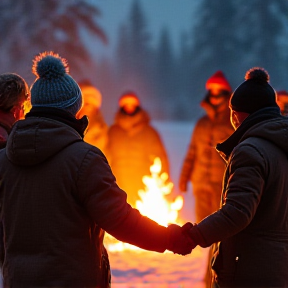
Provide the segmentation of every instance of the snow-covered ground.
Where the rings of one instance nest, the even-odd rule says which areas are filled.
[[[168,252],[163,254],[141,250],[133,251],[126,250],[122,252],[109,252],[110,261],[112,272],[112,287],[115,288],[171,288],[192,288],[204,288],[205,286],[202,280],[204,278],[207,261],[207,254],[208,250],[197,247],[192,252],[192,254],[185,256],[178,255]],[[179,193],[177,185],[181,166],[189,144],[192,132],[194,127],[194,123],[187,122],[153,122],[153,126],[158,130],[164,142],[169,157],[170,167],[170,177],[175,186],[172,193],[176,197]],[[194,210],[194,201],[190,186],[189,192],[184,195],[184,205],[179,216],[182,221],[195,221]]]

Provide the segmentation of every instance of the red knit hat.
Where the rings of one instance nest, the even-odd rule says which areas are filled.
[[[288,92],[284,90],[279,90],[281,91],[277,91],[277,97],[282,97],[286,99],[288,99]]]
[[[218,71],[208,79],[206,83],[206,89],[209,90],[213,88],[215,88],[216,85],[217,87],[217,88],[231,92],[232,92],[232,89],[230,85],[224,75],[222,71]]]
[[[124,107],[126,105],[132,105],[136,107],[136,106],[140,106],[140,101],[138,97],[135,93],[131,91],[128,91],[121,95],[118,102],[119,107]]]
[[[282,115],[288,116],[288,92],[284,90],[280,90],[282,91],[277,91],[276,95],[277,95],[276,101],[280,109]]]

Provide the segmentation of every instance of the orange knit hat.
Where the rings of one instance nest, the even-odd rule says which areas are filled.
[[[140,106],[140,101],[136,94],[134,92],[130,91],[129,92],[125,92],[120,98],[118,103],[119,107],[123,107],[127,105],[131,105],[136,107],[139,106]]]
[[[208,79],[206,83],[206,89],[209,90],[213,88],[217,88],[231,92],[232,92],[232,89],[230,85],[227,80],[222,71],[218,71]]]

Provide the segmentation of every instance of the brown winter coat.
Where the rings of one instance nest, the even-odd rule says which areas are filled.
[[[4,239],[6,255],[3,268],[5,287],[95,287],[100,288],[107,287],[107,279],[102,279],[107,267],[103,267],[102,257],[103,245],[102,239],[103,229],[120,240],[136,245],[145,249],[162,252],[167,248],[168,236],[166,228],[143,216],[126,202],[126,193],[119,188],[107,162],[105,157],[99,149],[84,142],[74,128],[60,121],[42,117],[27,117],[15,124],[8,140],[6,149],[0,150],[0,190],[1,218],[3,222],[5,238]]]
[[[212,182],[221,183],[225,169],[225,164],[223,160],[219,155],[215,149],[217,143],[221,142],[228,138],[234,131],[230,121],[230,112],[227,104],[224,110],[212,114],[213,110],[208,103],[202,102],[202,106],[206,109],[207,113],[198,120],[194,128],[188,150],[185,157],[180,177],[185,181],[190,181],[193,183],[193,187],[202,187],[200,186]]]
[[[205,101],[201,103],[202,107],[206,110],[207,114],[200,118],[197,122],[194,128],[188,150],[185,157],[180,175],[179,183],[181,191],[187,187],[187,182],[190,181],[193,185],[193,192],[196,198],[196,217],[197,221],[216,211],[220,204],[221,192],[223,175],[225,170],[225,163],[215,149],[217,143],[221,142],[228,138],[233,132],[234,130],[230,122],[230,113],[228,105],[228,97],[226,102],[222,104],[219,110],[213,108],[210,104]],[[211,199],[208,204],[207,199]]]
[[[197,225],[206,243],[200,246],[208,246],[220,240],[215,256],[213,267],[217,275],[217,282],[221,287],[288,287],[288,271],[287,267],[288,259],[288,181],[287,173],[288,169],[288,118],[281,116],[278,108],[264,108],[250,115],[227,141],[217,147],[227,162],[227,169],[225,173],[221,209],[208,217]]]
[[[113,172],[117,180],[118,185],[127,192],[128,198],[128,203],[135,205],[136,200],[140,199],[138,195],[138,190],[145,188],[141,178],[145,175],[150,175],[150,167],[153,163],[154,157],[159,157],[162,163],[162,172],[169,172],[168,163],[168,159],[164,145],[159,134],[150,124],[150,120],[148,114],[143,110],[141,110],[133,116],[130,116],[120,112],[117,112],[115,119],[115,123],[111,126],[108,132],[108,143],[107,156]]]

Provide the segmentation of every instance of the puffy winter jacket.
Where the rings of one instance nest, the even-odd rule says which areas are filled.
[[[136,200],[140,199],[137,192],[141,189],[144,189],[144,185],[141,178],[146,175],[150,175],[150,167],[153,163],[154,157],[159,157],[162,163],[162,172],[169,172],[169,168],[168,159],[164,145],[159,134],[150,124],[150,120],[148,115],[142,108],[139,112],[132,116],[127,115],[119,111],[116,115],[115,122],[110,128],[108,132],[108,141],[107,156],[113,172],[117,180],[118,185],[127,192],[128,198],[128,203],[135,206]]]
[[[84,137],[84,141],[99,148],[104,154],[106,152],[105,151],[108,139],[108,126],[104,120],[103,116],[100,110],[95,110],[95,112],[93,116],[89,118],[89,123],[87,131]]]
[[[219,183],[221,187],[223,175],[225,170],[225,164],[223,160],[219,155],[215,149],[217,143],[221,142],[228,138],[234,131],[230,121],[230,114],[228,106],[228,97],[224,108],[220,111],[214,109],[205,101],[201,102],[202,107],[205,109],[207,114],[201,117],[196,123],[191,139],[188,150],[185,157],[180,175],[180,185],[189,181],[193,182],[193,187],[200,189],[204,184],[206,188],[209,183]]]
[[[216,281],[221,287],[288,287],[288,179],[287,175],[288,167],[288,118],[281,116],[278,108],[264,108],[250,115],[226,141],[216,146],[226,160],[228,165],[225,173],[221,209],[200,222],[197,227],[203,237],[201,246],[208,246],[218,241],[213,267],[217,276]]]
[[[1,214],[4,230],[5,257],[3,269],[5,287],[108,287],[107,279],[103,279],[102,274],[107,265],[103,265],[103,229],[118,239],[138,246],[145,249],[163,252],[167,247],[168,233],[166,228],[143,216],[126,202],[126,193],[119,188],[103,153],[97,148],[84,142],[74,128],[58,120],[41,117],[28,117],[29,113],[25,120],[20,120],[14,125],[5,149],[0,150],[0,194]]]

